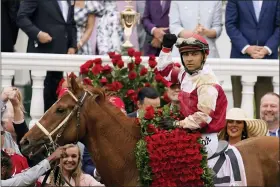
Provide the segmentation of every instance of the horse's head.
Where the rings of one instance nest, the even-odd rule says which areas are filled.
[[[90,97],[97,101],[104,100],[104,93],[100,91],[89,91],[78,84],[74,77],[68,80],[68,91],[55,103],[52,106],[30,130],[25,135],[20,142],[23,154],[28,155],[36,155],[44,150],[49,148],[53,148],[57,145],[62,145],[76,142],[80,140],[84,137],[86,133],[85,120],[85,111],[87,107],[87,99]]]

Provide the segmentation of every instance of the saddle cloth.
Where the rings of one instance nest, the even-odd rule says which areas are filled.
[[[242,158],[240,153],[236,147],[229,145],[225,152],[220,155],[209,160],[208,161],[208,167],[213,169],[213,170],[216,174],[214,178],[214,182],[215,186],[247,186],[247,184],[245,170]]]

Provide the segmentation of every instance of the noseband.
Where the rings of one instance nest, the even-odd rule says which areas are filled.
[[[75,100],[76,104],[74,108],[72,110],[66,117],[55,129],[50,132],[39,122],[42,118],[35,123],[44,134],[49,138],[50,142],[51,145],[53,149],[52,151],[54,151],[58,146],[57,142],[58,140],[61,136],[65,129],[67,125],[66,125],[69,120],[75,113],[76,111],[77,122],[76,127],[77,131],[76,135],[77,134],[76,142],[74,143],[77,143],[79,139],[78,135],[80,124],[80,111],[83,104],[88,94],[92,96],[93,95],[90,91],[86,90],[84,92],[82,97],[78,99],[71,91],[67,90],[67,91],[71,97]],[[53,140],[52,135],[57,132],[58,130],[58,132],[54,141]],[[49,153],[50,155],[50,151],[47,146],[45,146],[47,150]]]

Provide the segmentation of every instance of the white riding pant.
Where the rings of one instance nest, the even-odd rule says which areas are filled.
[[[210,133],[206,134],[202,134],[202,143],[205,147],[207,152],[207,158],[209,158],[213,155],[214,155],[218,147],[218,138],[217,133]]]

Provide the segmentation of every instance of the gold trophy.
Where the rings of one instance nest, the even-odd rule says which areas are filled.
[[[124,37],[125,41],[122,45],[122,47],[126,49],[129,48],[133,47],[133,45],[130,41],[130,36],[131,38],[133,28],[136,24],[137,22],[139,23],[140,14],[138,13],[134,10],[132,5],[130,5],[133,2],[130,0],[126,0],[128,1],[124,1],[128,4],[126,7],[125,5],[125,10],[123,10],[120,14],[120,19],[121,23],[124,28]]]

